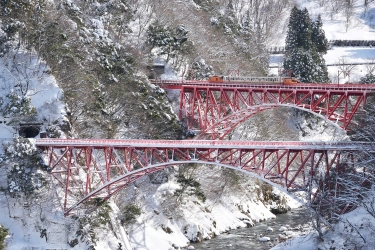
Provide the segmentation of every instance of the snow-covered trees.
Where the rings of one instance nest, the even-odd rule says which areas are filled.
[[[367,73],[365,76],[360,78],[360,83],[367,84],[374,84],[375,82],[375,75],[372,73]]]
[[[300,76],[300,81],[305,82],[328,82],[328,73],[323,56],[327,51],[328,47],[328,43],[325,37],[320,16],[318,17],[316,21],[312,22],[307,9],[300,10],[296,7],[294,7],[291,12],[288,27],[288,31],[285,43],[286,43],[286,55],[284,61],[284,68],[293,72],[293,74]]]
[[[43,175],[40,171],[43,170],[47,170],[47,168],[43,163],[39,156],[36,148],[31,144],[29,140],[21,137],[15,137],[13,143],[6,148],[6,159],[8,163],[7,180],[7,191],[12,197],[16,197],[22,195],[29,197],[37,190],[43,187],[47,183]]]
[[[174,28],[165,26],[156,21],[148,27],[147,33],[146,44],[151,45],[151,50],[155,48],[159,50],[157,53],[158,56],[165,55],[166,57],[166,64],[172,59],[182,55],[192,49],[191,45],[188,41],[188,37],[187,36],[188,32],[182,24],[181,24]]]
[[[142,212],[140,207],[138,205],[131,203],[129,204],[128,204],[122,209],[123,211],[121,215],[120,216],[121,223],[124,225],[132,223],[134,223],[138,217],[139,216],[140,216]]]
[[[195,196],[200,200],[203,202],[207,199],[206,198],[202,189],[200,183],[193,178],[191,177],[187,177],[183,174],[180,173],[177,177],[177,184],[178,182],[180,184],[180,188],[175,190],[174,194],[177,198],[177,201],[180,202],[184,195],[191,196]]]
[[[326,37],[325,38],[325,33],[322,27],[323,25],[321,18],[321,15],[318,15],[317,20],[316,18],[315,22],[312,22],[312,32],[311,36],[312,42],[316,47],[317,52],[322,54],[326,54],[329,47],[328,41]]]
[[[312,23],[308,13],[307,9],[300,10],[295,6],[291,11],[288,28],[287,36],[285,42],[286,43],[285,47],[287,51],[292,50],[296,48],[302,48],[305,50],[310,50],[312,47],[312,38],[311,40],[312,32]]]
[[[11,90],[12,91],[8,94],[7,94],[5,99],[3,101],[0,96],[0,109],[0,110],[3,116],[19,117],[20,116],[34,116],[36,115],[36,111],[35,107],[31,104],[31,100],[30,97],[18,95],[15,91]],[[3,104],[4,102],[4,107],[1,107],[2,102]]]
[[[4,226],[0,225],[0,250],[3,250],[5,248],[4,243],[4,241],[6,237],[8,234],[8,229],[3,227]]]
[[[371,98],[372,99],[368,100],[368,104],[364,107],[364,112],[356,116],[355,117],[355,122],[351,124],[350,130],[348,133],[350,136],[351,140],[356,141],[360,141],[375,142],[375,107],[374,100]]]
[[[214,73],[213,70],[211,66],[206,64],[205,60],[201,59],[192,63],[191,68],[191,69],[187,74],[187,79],[206,79],[210,76],[215,74]]]
[[[99,239],[96,233],[96,229],[100,228],[103,229],[111,226],[110,223],[111,223],[110,214],[112,210],[108,202],[100,198],[96,198],[86,202],[88,213],[80,217],[76,217],[76,223],[70,225],[70,233],[68,236],[67,242],[70,247],[74,247],[80,244],[80,242],[85,242],[87,249],[96,249],[94,247]]]

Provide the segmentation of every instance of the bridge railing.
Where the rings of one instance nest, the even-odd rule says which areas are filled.
[[[279,77],[263,77],[245,76],[224,76],[224,81],[235,82],[246,82],[255,83],[259,82],[260,83],[264,82],[269,83],[267,82],[277,83],[281,83],[281,78]]]
[[[375,91],[375,84],[345,84],[323,83],[301,83],[290,85],[284,85],[280,83],[277,77],[260,77],[256,78],[250,78],[248,83],[244,82],[242,77],[242,82],[235,81],[237,78],[232,79],[230,83],[229,81],[222,83],[211,83],[205,80],[185,81],[187,80],[152,80],[151,82],[158,85],[162,87],[173,86],[179,86],[180,89],[184,86],[211,87],[239,88],[252,88],[275,89],[311,89],[326,90],[363,91]],[[256,79],[258,83],[254,82],[250,82],[250,80],[254,80]],[[265,81],[260,81],[263,79]]]

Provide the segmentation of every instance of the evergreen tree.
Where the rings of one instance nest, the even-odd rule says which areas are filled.
[[[317,55],[317,56],[315,59],[316,63],[317,61],[316,67],[316,71],[314,79],[315,83],[316,82],[324,83],[329,81],[328,72],[327,66],[323,57],[324,56]]]
[[[250,11],[248,10],[247,10],[244,15],[242,21],[242,33],[246,35],[245,36],[247,39],[252,34],[253,30],[251,23]]]
[[[315,45],[317,50],[317,52],[321,53],[326,54],[329,46],[327,38],[325,37],[325,33],[323,29],[322,28],[323,24],[322,23],[321,17],[322,16],[318,15],[317,21],[313,22],[312,29],[312,41]]]
[[[157,21],[148,27],[147,33],[146,44],[150,45],[151,49],[155,48],[159,48],[158,55],[167,55],[166,62],[168,62],[171,58],[175,58],[180,54],[182,54],[190,49],[187,42],[186,44],[188,31],[184,27],[183,25],[179,25],[174,28],[170,27],[166,27]]]
[[[3,227],[4,226],[0,225],[0,250],[6,249],[5,248],[4,243],[5,239],[8,234],[8,229]]]
[[[296,7],[294,7],[291,12],[286,40],[286,54],[284,60],[284,69],[292,71],[294,75],[299,75],[301,82],[328,82],[329,79],[326,65],[323,56],[326,52],[328,48],[328,43],[326,38],[322,29],[322,22],[319,16],[316,22],[312,22],[307,9],[300,10]]]
[[[295,7],[294,7],[291,12],[290,18],[288,26],[288,31],[286,39],[286,50],[290,50],[300,46],[306,50],[309,50],[312,46],[311,36],[312,34],[312,26],[310,17],[306,8],[302,11]]]
[[[314,66],[314,58],[310,52],[302,48],[297,47],[288,52],[288,56],[285,58],[284,63],[284,68],[290,70],[292,70],[293,74],[298,75],[303,82],[313,82],[313,77],[315,69]]]
[[[260,63],[263,67],[263,68],[267,68],[269,64],[269,54],[267,53],[266,44],[266,38],[263,33],[259,22],[256,22],[256,24],[254,36],[255,38],[253,47],[257,49],[254,51],[256,51],[255,55],[257,56]]]
[[[371,73],[367,73],[365,76],[360,78],[360,83],[365,84],[374,84],[375,82],[375,75]]]
[[[294,6],[291,12],[288,26],[288,30],[285,43],[286,44],[285,47],[287,51],[291,50],[296,47],[298,47],[297,44],[298,44],[299,30],[297,25],[299,21],[299,14],[300,12],[296,6]]]
[[[312,36],[312,22],[307,9],[305,7],[300,13],[300,19],[298,23],[299,33],[299,34],[298,38],[299,44],[296,45],[303,48],[306,50],[311,50],[313,49]]]

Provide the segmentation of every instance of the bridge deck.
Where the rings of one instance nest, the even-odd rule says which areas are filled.
[[[86,147],[92,146],[99,147],[142,147],[153,148],[151,147],[160,148],[238,148],[245,149],[243,148],[262,149],[294,149],[325,150],[354,150],[354,151],[373,148],[375,146],[373,143],[345,141],[331,142],[313,141],[315,142],[287,141],[230,141],[208,140],[132,140],[86,139],[35,139],[35,145],[39,147],[47,146],[62,147],[72,146],[79,147],[79,146]]]

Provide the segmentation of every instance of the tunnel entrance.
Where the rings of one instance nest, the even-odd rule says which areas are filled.
[[[20,123],[19,130],[19,135],[25,138],[33,138],[37,136],[40,132],[40,125],[41,127],[42,123],[31,123],[33,124],[27,123]]]

